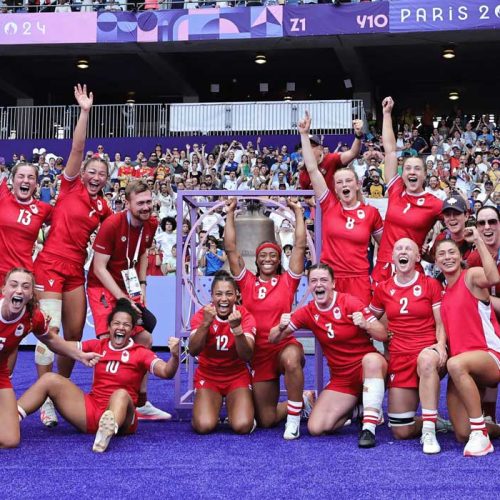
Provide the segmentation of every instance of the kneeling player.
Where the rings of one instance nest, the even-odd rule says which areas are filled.
[[[199,365],[195,374],[195,386],[196,392],[193,411],[192,424],[195,431],[201,434],[211,433],[217,425],[224,396],[225,396],[229,423],[234,432],[241,434],[251,433],[254,426],[254,408],[252,398],[250,373],[245,362],[249,362],[253,354],[255,334],[255,319],[243,306],[236,306],[237,294],[237,286],[233,278],[224,271],[218,271],[212,283],[212,303],[199,310],[191,320],[191,333],[189,339],[189,351],[192,356],[198,356]]]
[[[442,288],[438,281],[422,274],[415,268],[420,259],[418,245],[411,239],[403,238],[396,242],[393,251],[393,262],[396,272],[395,276],[379,284],[376,288],[370,307],[378,319],[386,312],[388,320],[388,329],[393,333],[389,346],[389,422],[395,439],[409,439],[420,435],[424,453],[433,454],[441,452],[436,436],[437,408],[439,396],[440,374],[444,372],[447,358],[446,343],[446,335],[441,319],[440,311]],[[415,420],[415,415],[420,399],[422,406],[422,419]]]
[[[326,264],[316,264],[311,267],[309,273],[309,284],[314,300],[304,307],[297,310],[292,315],[284,314],[279,325],[272,329],[269,338],[270,342],[278,342],[300,328],[305,328],[311,330],[319,342],[330,368],[330,382],[321,393],[309,417],[308,428],[310,434],[315,435],[331,432],[340,427],[350,418],[360,396],[362,395],[364,409],[362,431],[359,440],[359,447],[366,448],[375,446],[375,429],[381,415],[381,408],[384,395],[384,380],[387,368],[386,360],[376,351],[371,342],[370,337],[384,342],[387,337],[385,328],[363,304],[360,300],[353,296],[334,291],[333,271]]]
[[[93,451],[102,453],[106,450],[113,435],[119,432],[123,434],[136,432],[137,424],[135,406],[138,400],[140,384],[144,376],[148,371],[161,378],[173,378],[179,363],[179,339],[170,337],[168,344],[172,355],[168,362],[161,361],[151,350],[134,342],[130,337],[137,321],[137,313],[127,299],[119,299],[108,318],[109,338],[85,341],[80,344],[83,352],[93,351],[100,354],[101,358],[95,367],[92,388],[88,395],[68,379],[53,373],[44,374],[36,383],[25,392],[18,402],[18,410],[21,418],[36,411],[43,403],[47,397],[50,397],[58,411],[73,425],[84,433],[96,433]]]

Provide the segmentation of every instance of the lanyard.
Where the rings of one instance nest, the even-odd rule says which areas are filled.
[[[130,231],[130,212],[127,210],[128,233],[127,240],[126,257],[128,266],[128,269],[135,268],[136,264],[137,264],[142,237],[144,226],[142,226],[138,239],[132,262],[132,267],[130,262],[129,253]]]

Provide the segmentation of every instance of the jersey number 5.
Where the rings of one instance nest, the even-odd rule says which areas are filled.
[[[227,335],[216,336],[216,349],[219,351],[228,351],[228,345],[229,339]]]
[[[32,214],[28,210],[22,209],[20,209],[19,215],[17,221],[17,222],[22,224],[25,225],[29,225],[31,222],[31,218]]]

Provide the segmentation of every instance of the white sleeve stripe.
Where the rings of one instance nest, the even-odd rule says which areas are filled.
[[[63,172],[63,175],[66,180],[71,181],[75,180],[80,174],[80,172],[78,172],[75,176],[71,177],[67,176],[65,172]]]
[[[290,322],[287,328],[292,329],[290,330],[295,331],[299,328],[296,326],[290,321]]]
[[[247,270],[245,267],[244,267],[240,273],[240,274],[234,277],[235,281],[241,281],[245,275]]]
[[[372,235],[373,235],[383,232],[383,229],[385,228],[382,227],[377,230],[373,232],[372,231]]]
[[[253,334],[244,332],[244,336],[252,340],[253,341],[255,341],[255,336]]]
[[[159,358],[155,358],[151,363],[149,371],[150,371],[150,373],[154,375],[154,368],[157,362],[161,361],[161,359]]]
[[[377,319],[373,316],[371,316],[367,318],[367,322],[370,323],[375,321]]]
[[[387,190],[389,190],[392,186],[399,178],[399,174],[396,174],[387,185]]]
[[[287,271],[290,276],[295,279],[299,279],[302,278],[302,274],[295,274],[289,267],[288,271]]]
[[[325,200],[327,196],[329,191],[328,188],[319,196],[318,200],[320,203]]]
[[[377,312],[383,313],[385,311],[384,309],[380,309],[376,307],[371,304],[370,303],[369,307],[372,311]]]
[[[432,308],[436,308],[441,306],[441,302],[437,302],[437,303],[432,304]]]

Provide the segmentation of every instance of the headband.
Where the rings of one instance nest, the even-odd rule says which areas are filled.
[[[271,242],[265,242],[263,243],[257,247],[256,252],[256,256],[263,250],[267,248],[275,250],[281,257],[282,251],[282,250],[280,246],[275,243]]]

